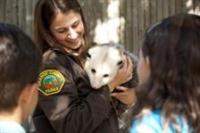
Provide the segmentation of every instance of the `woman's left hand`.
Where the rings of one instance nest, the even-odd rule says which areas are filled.
[[[128,88],[121,86],[120,86],[115,89],[121,92],[115,92],[111,93],[111,96],[115,97],[117,99],[123,103],[129,106],[135,105],[134,104],[136,101],[135,88]]]
[[[119,86],[124,83],[128,81],[132,78],[133,74],[132,76],[133,72],[132,74],[133,68],[133,64],[130,57],[129,57],[125,55],[124,54],[124,58],[123,60],[124,64],[122,68],[120,69],[119,70],[117,74],[114,79],[110,82],[108,86],[109,86],[110,92],[111,92],[118,86]]]

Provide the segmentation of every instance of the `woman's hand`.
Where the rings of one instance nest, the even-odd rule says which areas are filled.
[[[119,91],[120,92],[115,92],[111,93],[111,96],[115,97],[117,99],[123,103],[129,106],[129,107],[133,106],[136,101],[135,88],[128,88],[120,86],[115,89]]]
[[[132,78],[133,64],[130,58],[131,57],[125,56],[124,57],[123,63],[124,63],[122,68],[120,69],[119,70],[117,74],[113,80],[109,85],[110,91],[111,92],[118,86],[119,86],[124,83],[131,79]]]

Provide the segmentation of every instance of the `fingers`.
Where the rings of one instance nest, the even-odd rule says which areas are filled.
[[[111,93],[111,96],[115,97],[117,99],[123,103],[127,105],[131,105],[136,101],[136,97],[135,90],[134,88],[128,88],[120,86],[120,87],[117,88],[125,91],[123,91],[118,93]]]
[[[129,99],[130,96],[128,96],[128,92],[126,90],[125,92],[113,93],[111,93],[111,96],[114,97],[123,103],[128,104],[130,100],[129,101],[130,97]]]
[[[127,88],[122,86],[119,86],[115,89],[122,91],[128,90],[127,89]]]
[[[130,57],[126,56],[127,62],[127,68],[130,66],[131,62]]]
[[[123,98],[125,95],[121,93],[124,93],[122,92],[118,93],[111,93],[111,96],[116,98],[119,99]]]
[[[125,55],[123,55],[123,65],[122,69],[125,69],[126,70],[128,66],[127,61],[128,63],[127,56]]]
[[[125,56],[123,60],[124,64],[123,68],[126,70],[131,70],[133,68],[133,64],[131,58],[127,56]]]
[[[116,89],[122,92],[117,92],[111,93],[111,96],[118,97],[126,95],[126,94],[128,90],[128,88],[121,86],[116,87]]]
[[[125,66],[124,70],[125,68],[127,75],[127,80],[125,81],[130,81],[128,80],[132,79],[132,75],[133,77],[132,73],[133,69],[133,65],[132,61],[130,57],[126,56]]]
[[[132,61],[130,57],[126,57],[128,58],[127,61],[127,71],[132,72],[133,70],[133,65]]]
[[[123,58],[124,58],[123,60],[123,64],[122,68],[120,68],[113,80],[110,84],[111,88],[114,88],[128,81],[132,78],[133,75],[132,74],[133,66],[132,61],[129,56],[124,55]]]

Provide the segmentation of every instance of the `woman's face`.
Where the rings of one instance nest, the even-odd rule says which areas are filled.
[[[50,30],[53,36],[60,44],[64,46],[65,50],[77,50],[83,46],[84,44],[84,35],[85,31],[82,19],[80,14],[76,12],[71,10],[72,11],[65,12],[67,13],[58,12],[54,18],[50,26]]]
[[[139,83],[140,85],[144,83],[149,78],[150,74],[150,65],[149,58],[148,57],[144,57],[141,49],[140,52],[139,59],[137,69],[139,79]]]

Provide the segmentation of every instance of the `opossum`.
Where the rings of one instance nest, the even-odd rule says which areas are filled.
[[[123,63],[123,58],[124,54],[129,56],[130,57],[131,57],[133,64],[133,73],[134,81],[132,80],[130,85],[126,87],[134,87],[136,86],[138,81],[136,72],[137,60],[136,56],[124,50],[124,49],[121,45],[114,43],[106,43],[104,44],[99,44],[94,46],[89,49],[87,54],[87,58],[85,62],[84,68],[89,77],[89,78],[91,85],[94,89],[98,89],[103,86],[108,84],[113,80],[117,73],[120,68],[122,67]]]
[[[104,44],[98,44],[92,47],[88,50],[87,57],[85,63],[84,68],[89,78],[92,88],[97,89],[101,88],[102,86],[107,85],[112,81],[121,67],[123,67],[123,56],[126,55],[130,57],[132,61],[133,65],[132,79],[125,83],[121,85],[130,88],[134,88],[137,86],[138,82],[138,76],[136,70],[137,64],[137,60],[136,56],[125,50],[122,46],[122,45],[114,43],[106,43]],[[119,122],[120,132],[127,132],[128,129],[127,124],[128,126],[131,119],[130,116],[132,109],[125,109],[125,105],[114,99],[115,109],[122,111],[117,113],[121,114],[119,117]]]

